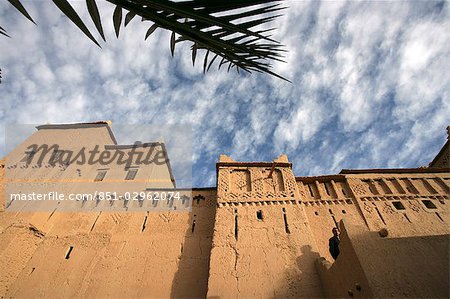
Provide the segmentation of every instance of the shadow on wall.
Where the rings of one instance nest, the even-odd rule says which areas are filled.
[[[341,220],[340,224],[341,236],[341,253],[335,262],[331,264],[322,257],[317,262],[317,266],[326,297],[351,297],[356,298],[379,297],[404,298],[408,297],[421,298],[425,297],[440,298],[449,298],[449,235],[436,235],[430,236],[389,238],[387,233],[367,231],[365,227],[351,225]]]
[[[300,248],[301,254],[296,257],[294,265],[290,267],[285,271],[284,276],[279,282],[279,287],[274,292],[273,298],[316,298],[323,297],[322,291],[318,274],[315,266],[315,262],[320,256],[318,252],[312,250],[311,245],[304,245]]]
[[[363,269],[350,239],[345,225],[342,219],[339,224],[340,234],[340,253],[337,259],[332,263],[324,258],[322,257],[316,260],[316,265],[319,275],[325,296],[329,298],[341,298],[345,297],[350,298],[362,298],[373,297],[373,293],[370,287]],[[375,250],[375,248],[369,248],[369,250]]]
[[[189,223],[181,249],[178,264],[178,269],[172,282],[170,298],[206,298],[208,285],[209,265],[212,243],[215,213],[215,209],[206,207],[193,207],[189,215]]]

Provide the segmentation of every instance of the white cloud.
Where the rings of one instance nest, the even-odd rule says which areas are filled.
[[[408,167],[426,164],[437,152],[445,139],[445,127],[450,123],[449,80],[448,76],[450,43],[448,2],[443,2],[441,10],[438,2],[393,2],[388,5],[378,2],[319,2],[289,1],[284,15],[275,22],[275,37],[283,43],[289,51],[286,57],[287,63],[275,63],[275,71],[292,80],[292,84],[261,74],[242,75],[213,68],[206,76],[202,74],[203,53],[198,53],[196,66],[192,67],[190,43],[177,44],[174,59],[170,56],[169,44],[170,34],[159,29],[145,42],[144,37],[149,25],[134,19],[116,40],[111,18],[114,6],[99,2],[107,41],[100,49],[88,39],[49,2],[24,2],[38,24],[37,28],[18,13],[12,13],[9,3],[0,3],[0,21],[14,39],[0,38],[0,66],[4,75],[0,90],[2,127],[11,123],[77,122],[110,119],[115,123],[190,124],[194,129],[193,151],[195,181],[197,185],[214,184],[215,163],[220,153],[226,153],[239,160],[272,159],[286,151],[298,174],[315,174],[337,172],[340,168],[363,167]],[[71,1],[92,32],[96,31],[89,17],[83,1]]]

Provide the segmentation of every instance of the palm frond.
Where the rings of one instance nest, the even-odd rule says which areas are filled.
[[[29,14],[25,8],[21,3],[19,0],[8,0],[18,11],[22,13],[22,15],[26,17],[28,19],[35,24],[36,24],[35,22]]]
[[[0,34],[6,36],[6,37],[10,37],[7,33],[5,29],[0,26]]]
[[[271,21],[280,16],[277,12],[286,8],[281,5],[283,0],[189,0],[185,1],[155,0],[106,0],[116,6],[113,16],[113,24],[117,38],[123,23],[124,28],[135,16],[139,16],[143,22],[152,22],[145,36],[146,40],[158,27],[171,31],[170,50],[173,57],[176,43],[187,41],[192,42],[192,61],[194,66],[198,50],[206,50],[203,65],[204,73],[209,70],[218,57],[221,58],[218,68],[228,63],[228,70],[235,67],[237,71],[241,69],[247,72],[255,71],[269,74],[285,80],[289,81],[271,70],[271,61],[281,61],[285,51],[279,43],[271,38],[268,32],[274,29],[254,30],[260,26]],[[66,16],[95,43],[99,45],[77,14],[66,0],[52,0]],[[105,39],[96,0],[86,0],[88,10],[94,24],[102,38]],[[33,21],[18,0],[8,0],[23,14]],[[123,10],[125,14],[125,21],[122,22]],[[6,35],[6,31],[0,30],[1,34]],[[208,61],[211,52],[213,58]]]
[[[86,26],[73,8],[69,3],[67,0],[53,0],[54,4],[79,28],[82,32],[98,46],[101,47],[94,37],[92,35],[89,30]]]
[[[103,40],[106,41],[104,34],[100,16],[97,5],[95,0],[86,0],[86,4],[88,9],[88,11],[92,19],[92,20]]]

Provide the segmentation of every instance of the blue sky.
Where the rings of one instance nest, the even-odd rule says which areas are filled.
[[[4,138],[6,125],[80,122],[110,120],[115,124],[162,124],[191,126],[193,131],[193,177],[195,186],[215,186],[215,163],[222,152],[239,161],[270,161],[285,152],[294,164],[294,172],[300,176],[336,173],[345,168],[417,167],[428,164],[446,141],[446,126],[450,124],[450,54],[450,11],[448,2],[436,1],[319,2],[285,1],[289,8],[272,25],[276,26],[275,38],[287,46],[286,63],[275,63],[274,70],[291,80],[293,84],[262,74],[240,74],[212,69],[204,76],[200,63],[193,67],[188,43],[176,47],[174,59],[170,54],[170,33],[158,30],[145,42],[144,38],[147,27],[136,18],[123,30],[118,40],[114,35],[112,21],[113,7],[104,1],[99,3],[107,41],[100,49],[89,40],[49,1],[22,1],[39,26],[26,20],[5,1],[0,1],[0,24],[13,38],[0,38],[0,62],[3,78],[0,88],[1,112],[1,137]],[[96,32],[88,16],[84,1],[71,1],[92,31]],[[6,154],[3,146],[0,154]]]

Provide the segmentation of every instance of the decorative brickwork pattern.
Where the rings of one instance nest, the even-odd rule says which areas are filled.
[[[373,210],[373,207],[371,206],[366,202],[364,202],[363,207],[363,208],[367,213],[371,214]]]
[[[250,172],[247,170],[235,170],[231,172],[231,191],[239,193],[243,193],[251,191],[251,189]]]
[[[229,192],[229,175],[230,177],[229,169],[219,169],[218,174],[218,183],[217,187],[218,191],[218,195],[221,196]]]
[[[250,171],[251,185],[251,189],[256,192],[264,192],[264,185],[263,183],[264,173],[262,173],[260,169],[256,168],[251,168]]]
[[[420,207],[417,203],[413,201],[409,201],[409,208],[415,212],[418,212],[416,213],[420,212],[421,208]]]
[[[368,194],[370,194],[369,193],[368,189],[364,183],[357,179],[348,179],[348,183],[350,187],[354,194],[358,196],[362,196]]]
[[[282,177],[285,185],[285,189],[288,194],[293,197],[294,197],[296,192],[297,187],[296,183],[294,175],[293,177],[292,169],[287,168],[283,168],[281,169],[282,173]]]
[[[385,204],[382,210],[383,210],[384,213],[393,214],[394,212],[393,208],[392,207],[389,203],[385,203]]]

